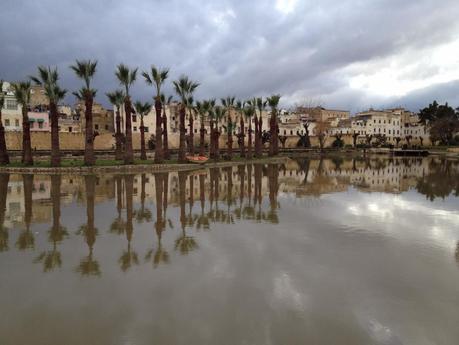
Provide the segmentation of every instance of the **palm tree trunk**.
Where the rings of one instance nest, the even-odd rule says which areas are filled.
[[[178,161],[183,164],[186,160],[185,155],[186,157],[186,140],[185,135],[186,137],[185,120],[185,113],[186,109],[184,104],[182,104],[180,109],[179,120],[179,150]]]
[[[245,129],[243,116],[241,114],[240,123],[240,130],[242,135],[241,140],[240,152],[240,156],[241,158],[245,158],[246,157],[245,144],[245,140],[244,142],[245,136]]]
[[[220,158],[219,141],[220,133],[218,126],[218,124],[217,124],[215,129],[214,130],[215,137],[214,141],[215,149],[215,159],[217,160],[221,159]]]
[[[279,127],[278,123],[277,112],[276,115],[274,119],[274,135],[272,136],[273,138],[274,151],[274,155],[278,155],[279,151]]]
[[[163,110],[162,124],[163,126],[163,133],[162,131],[163,137],[163,155],[164,159],[169,160],[170,158],[170,152],[168,146],[168,135],[167,122],[167,118],[165,108]]]
[[[125,145],[125,155],[124,160],[125,164],[133,164],[134,162],[134,157],[132,140],[131,111],[131,104],[130,97],[126,95],[125,104],[124,102],[125,112],[125,118],[126,116],[125,123],[126,126],[125,131],[125,136],[126,140]]]
[[[115,120],[116,124],[115,143],[115,159],[118,160],[123,160],[122,143],[121,123],[120,108],[118,105],[117,107],[116,115]]]
[[[190,130],[189,139],[189,151],[190,155],[194,155],[194,119],[192,114],[190,110],[189,121],[189,132]]]
[[[270,120],[270,131],[271,135],[269,145],[269,156],[273,156],[277,155],[278,151],[278,141],[277,124],[277,120],[275,111],[272,111],[271,117]]]
[[[215,154],[214,137],[214,123],[212,119],[210,121],[210,131],[209,156],[212,160],[213,159],[215,158]]]
[[[3,125],[2,112],[1,107],[0,110],[0,165],[4,165],[9,164],[9,156],[7,151],[5,135],[5,130]]]
[[[205,129],[203,120],[201,120],[200,137],[200,148],[199,152],[200,156],[204,156],[205,154]]]
[[[147,159],[145,145],[145,139],[144,124],[144,120],[142,115],[141,118],[140,130],[141,138],[141,154],[140,158],[141,160],[145,160]],[[156,160],[156,155],[155,157],[155,162]],[[157,143],[156,144],[157,146]]]
[[[252,127],[252,123],[250,118],[249,120],[248,135],[247,152],[247,157],[248,159],[252,159],[253,155],[252,150],[252,131],[253,133]]]
[[[23,106],[22,110],[23,124],[23,139],[22,143],[23,145],[22,150],[22,162],[26,165],[33,165],[33,161],[31,143],[30,124],[28,116],[28,110],[26,106]]]
[[[232,129],[232,125],[231,118],[228,123],[228,130],[229,128],[228,135],[228,159],[231,160],[232,160],[233,154],[233,140]]]
[[[163,146],[162,127],[161,129],[162,123],[162,104],[158,96],[155,101],[156,121],[156,134],[155,155],[154,162],[157,163],[162,163],[164,154],[163,151]]]
[[[85,143],[84,164],[90,166],[95,165],[94,146],[93,118],[92,109],[93,103],[93,99],[92,95],[88,94],[85,97],[85,119],[86,123],[85,132]]]
[[[59,118],[57,110],[57,106],[54,102],[50,102],[50,108],[51,130],[51,166],[56,167],[60,166],[61,161],[59,145],[59,123],[58,125]]]
[[[261,118],[261,116],[259,120],[257,116],[255,116],[255,157],[258,158],[262,156],[262,152],[261,133],[261,125],[260,127]]]

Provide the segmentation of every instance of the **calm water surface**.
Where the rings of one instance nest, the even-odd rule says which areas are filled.
[[[459,344],[459,163],[436,158],[393,160],[379,158],[363,160],[293,160],[285,164],[241,165],[228,168],[152,174],[84,176],[78,175],[0,175],[0,344],[111,344],[115,345],[182,344]]]

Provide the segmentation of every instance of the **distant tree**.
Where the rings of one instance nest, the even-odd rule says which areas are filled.
[[[279,150],[278,131],[278,107],[281,96],[278,94],[268,97],[267,102],[271,109],[270,124],[270,133],[269,154],[270,156],[274,156],[278,154]]]
[[[5,130],[3,124],[2,114],[2,110],[4,106],[4,96],[3,87],[4,83],[3,80],[0,80],[0,165],[4,165],[9,164],[9,157],[6,145],[5,132]]]
[[[330,125],[328,122],[324,121],[319,121],[316,123],[315,132],[318,138],[321,151],[323,151],[325,145],[326,139],[328,135],[328,131],[330,127]]]
[[[178,158],[179,162],[186,162],[186,146],[185,148],[186,139],[185,118],[187,105],[189,101],[189,98],[197,88],[199,85],[199,83],[194,82],[186,76],[181,76],[178,80],[173,82],[174,87],[177,94],[180,98],[181,102],[180,106],[179,127],[179,156]]]
[[[119,64],[115,73],[120,85],[124,86],[125,90],[124,109],[125,107],[125,155],[124,160],[125,164],[134,164],[134,156],[132,140],[132,117],[131,119],[132,107],[131,100],[129,91],[131,86],[135,81],[137,77],[137,73],[138,69],[131,69],[127,66],[123,64]]]
[[[248,103],[244,108],[243,110],[245,118],[246,118],[249,125],[248,126],[248,130],[247,151],[247,157],[248,159],[252,159],[253,154],[252,149],[252,135],[253,131],[252,126],[252,119],[255,115],[256,112],[254,106]]]
[[[134,107],[135,105],[135,110],[138,116],[139,114],[140,118],[140,123],[141,145],[141,154],[140,159],[142,160],[146,160],[147,158],[146,151],[145,138],[145,134],[144,117],[148,115],[152,109],[152,105],[151,104],[147,102],[143,103],[139,101],[136,101]],[[156,138],[156,145],[158,145],[158,138]]]
[[[164,159],[169,160],[170,158],[170,153],[168,143],[168,128],[166,112],[166,106],[168,106],[170,112],[170,106],[172,102],[172,96],[167,97],[163,94],[161,94],[161,100],[163,112],[162,119],[162,124],[163,128],[162,132],[163,138],[163,155]]]
[[[245,131],[244,110],[244,105],[241,101],[237,100],[235,104],[235,108],[239,115],[240,121],[240,126],[239,133],[237,133],[238,143],[240,150],[240,155],[241,159],[246,157],[245,142]]]
[[[115,107],[116,111],[115,120],[115,159],[119,160],[123,159],[123,150],[122,146],[123,142],[123,135],[121,131],[121,121],[120,110],[124,103],[125,96],[122,90],[117,90],[106,94],[111,104]]]
[[[148,85],[154,85],[156,90],[156,94],[154,97],[155,102],[156,122],[156,132],[155,159],[155,163],[162,163],[164,157],[163,146],[162,127],[161,129],[162,119],[162,108],[163,106],[161,98],[161,88],[168,76],[169,70],[165,69],[158,68],[153,65],[151,67],[151,73],[143,72],[142,75]]]
[[[31,85],[29,81],[25,82],[21,82],[13,84],[14,91],[17,102],[21,105],[22,109],[22,125],[23,129],[22,142],[22,162],[26,165],[33,165],[33,161],[31,143],[30,124],[28,114],[28,110],[30,99]]]
[[[455,111],[447,102],[443,106],[435,101],[424,109],[420,110],[419,115],[420,122],[425,126],[430,128],[430,135],[433,142],[439,142],[444,145],[451,144],[455,133],[459,130],[459,109]]]
[[[227,124],[226,129],[228,141],[227,142],[228,155],[227,156],[229,160],[232,160],[233,152],[233,134],[235,127],[231,114],[231,110],[234,108],[235,102],[235,97],[228,97],[225,99],[221,99],[222,106],[226,109]]]

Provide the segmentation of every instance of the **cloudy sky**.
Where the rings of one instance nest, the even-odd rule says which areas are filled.
[[[80,85],[68,67],[75,59],[98,59],[99,67],[94,83],[99,90],[98,101],[106,104],[105,93],[119,86],[113,74],[116,66],[120,61],[144,71],[152,64],[170,67],[172,80],[183,74],[201,83],[196,98],[234,96],[242,98],[281,93],[284,106],[304,102],[359,111],[371,106],[380,107],[400,105],[416,110],[434,99],[459,107],[459,2],[455,0],[329,0],[314,1],[294,0],[213,0],[138,0],[134,1],[94,0],[2,0],[0,15],[0,79],[19,80],[35,72],[37,64],[57,66],[61,72],[62,85],[72,91]],[[135,98],[147,100],[154,91],[139,78],[133,90]],[[165,92],[173,93],[170,81]],[[66,101],[73,104],[74,98],[68,97]]]

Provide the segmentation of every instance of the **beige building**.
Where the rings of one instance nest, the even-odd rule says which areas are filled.
[[[100,134],[109,133],[114,133],[114,114],[112,110],[105,109],[101,104],[94,102],[92,110],[93,116],[93,129]],[[81,131],[84,132],[86,124],[85,117],[85,107],[84,102],[81,101],[76,104],[75,109],[75,118],[79,119]]]
[[[326,109],[322,107],[317,107],[309,108],[303,107],[305,108],[298,108],[298,112],[302,113],[306,118],[317,121],[327,122],[331,122],[334,120],[342,120],[350,118],[350,112],[348,111],[342,110]]]

